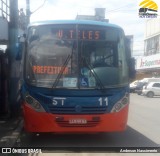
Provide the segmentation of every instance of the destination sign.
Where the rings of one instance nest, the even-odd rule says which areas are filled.
[[[75,39],[77,38],[83,40],[100,40],[105,38],[105,32],[101,30],[78,30],[76,33],[76,30],[68,29],[59,29],[56,34],[58,35],[56,36],[60,39]]]

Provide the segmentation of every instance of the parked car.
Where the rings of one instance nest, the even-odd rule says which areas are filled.
[[[142,94],[147,96],[148,97],[152,98],[154,96],[160,96],[160,82],[150,82],[149,84],[148,82],[148,86],[147,84],[144,88],[143,86]]]
[[[134,80],[131,84],[130,82],[130,92],[133,93],[135,92],[135,89],[137,85],[138,81],[137,79],[135,82]]]
[[[143,87],[147,85],[148,83],[153,82],[160,82],[160,78],[156,78],[152,77],[153,78],[144,78],[138,82],[136,88],[135,87],[135,92],[139,95],[143,94],[142,93]]]
[[[139,95],[143,94],[142,93],[143,87],[148,84],[147,82],[143,81],[139,81],[137,84],[136,88],[135,89],[135,93],[137,93]]]

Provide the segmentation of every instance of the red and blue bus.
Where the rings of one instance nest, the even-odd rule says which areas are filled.
[[[129,77],[130,69],[134,68],[130,62],[131,58],[125,40],[124,30],[118,26],[104,22],[92,21],[84,21],[74,20],[72,21],[50,21],[36,22],[29,25],[27,32],[24,50],[24,61],[23,80],[22,91],[23,103],[24,127],[27,132],[44,132],[67,133],[87,133],[121,131],[125,130],[127,122],[129,103]]]

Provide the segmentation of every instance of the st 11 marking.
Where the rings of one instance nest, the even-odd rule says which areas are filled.
[[[64,101],[67,99],[63,97],[54,97],[52,100],[52,104],[55,106],[59,103],[63,106],[64,105]]]
[[[105,105],[108,106],[108,98],[107,97],[105,98],[100,97],[98,100],[101,107],[103,104],[104,101],[105,103]]]

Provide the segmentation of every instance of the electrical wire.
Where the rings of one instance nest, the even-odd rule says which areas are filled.
[[[104,12],[107,13],[107,16],[108,14],[117,13],[117,12],[128,12],[129,11],[131,15],[131,13],[135,13],[135,12],[137,10],[134,5],[132,5],[132,3],[126,5],[124,5],[120,7],[110,10]],[[83,8],[89,8],[89,9],[92,9],[96,7],[86,7],[86,6],[83,6]],[[79,7],[82,7],[82,6],[79,6]],[[129,9],[129,10],[126,10],[126,9]],[[126,9],[124,10],[125,7]],[[130,6],[131,5],[131,6]],[[127,7],[127,8],[126,7]],[[122,10],[123,9],[123,10]]]
[[[125,5],[115,9],[107,11],[105,12],[108,13],[118,11],[123,8],[127,7],[132,4],[128,4],[126,5]],[[132,7],[134,6],[129,6]]]
[[[31,14],[35,13],[37,11],[45,5],[45,2],[48,0],[44,0],[43,4],[36,9],[35,11],[31,12]]]

